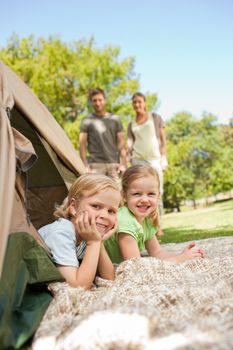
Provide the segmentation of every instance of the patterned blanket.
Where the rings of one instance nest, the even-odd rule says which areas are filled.
[[[134,259],[121,263],[116,269],[116,279],[112,282],[97,278],[93,287],[90,291],[86,291],[81,288],[71,288],[65,283],[58,283],[50,284],[49,288],[54,293],[54,297],[35,335],[33,343],[33,350],[78,350],[103,349],[107,350],[172,349],[233,349],[233,237],[223,237],[197,241],[197,246],[205,249],[205,258],[178,264],[162,261],[155,258],[146,257]],[[180,251],[187,243],[166,245],[167,250]]]

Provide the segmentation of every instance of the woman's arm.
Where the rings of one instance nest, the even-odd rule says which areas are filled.
[[[128,260],[128,259],[140,257],[140,252],[138,247],[137,242],[133,237],[126,233],[119,233],[118,236],[118,241],[121,254],[124,260]]]
[[[197,258],[203,258],[204,254],[202,249],[194,250],[195,243],[194,242],[189,244],[182,252],[178,253],[169,252],[167,251],[162,249],[155,235],[151,239],[145,242],[145,245],[149,255],[150,256],[169,261],[173,261],[177,263]]]
[[[102,278],[110,280],[114,280],[115,276],[115,270],[113,265],[106,251],[103,242],[101,245],[99,259],[97,270],[98,271],[98,275]]]

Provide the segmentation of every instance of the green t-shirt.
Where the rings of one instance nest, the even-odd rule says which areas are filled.
[[[150,239],[155,235],[156,231],[156,227],[153,226],[148,218],[145,218],[142,224],[140,224],[130,210],[125,206],[118,209],[118,231],[113,234],[109,239],[105,241],[105,247],[107,251],[109,256],[113,263],[119,263],[123,261],[119,247],[118,242],[118,233],[126,233],[133,237],[136,241],[140,252],[141,251],[145,250],[145,242]]]

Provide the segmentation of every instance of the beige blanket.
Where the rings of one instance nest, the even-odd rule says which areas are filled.
[[[33,345],[33,350],[81,350],[104,349],[112,350],[167,349],[233,349],[233,237],[223,237],[198,241],[196,246],[205,248],[205,259],[176,264],[162,261],[154,258],[145,257],[124,262],[117,267],[115,281],[111,282],[97,278],[95,287],[88,291],[78,288],[71,288],[65,283],[51,283],[50,287],[54,294],[54,298],[49,307],[34,338]],[[187,244],[168,244],[165,249],[172,250],[180,250]]]

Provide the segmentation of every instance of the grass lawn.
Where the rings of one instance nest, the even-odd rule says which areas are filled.
[[[219,202],[204,208],[199,208],[195,210],[191,209],[178,213],[178,212],[166,214],[162,216],[162,227],[165,234],[161,237],[158,238],[161,243],[176,243],[193,240],[222,236],[233,236],[233,200],[228,200],[226,201]]]

